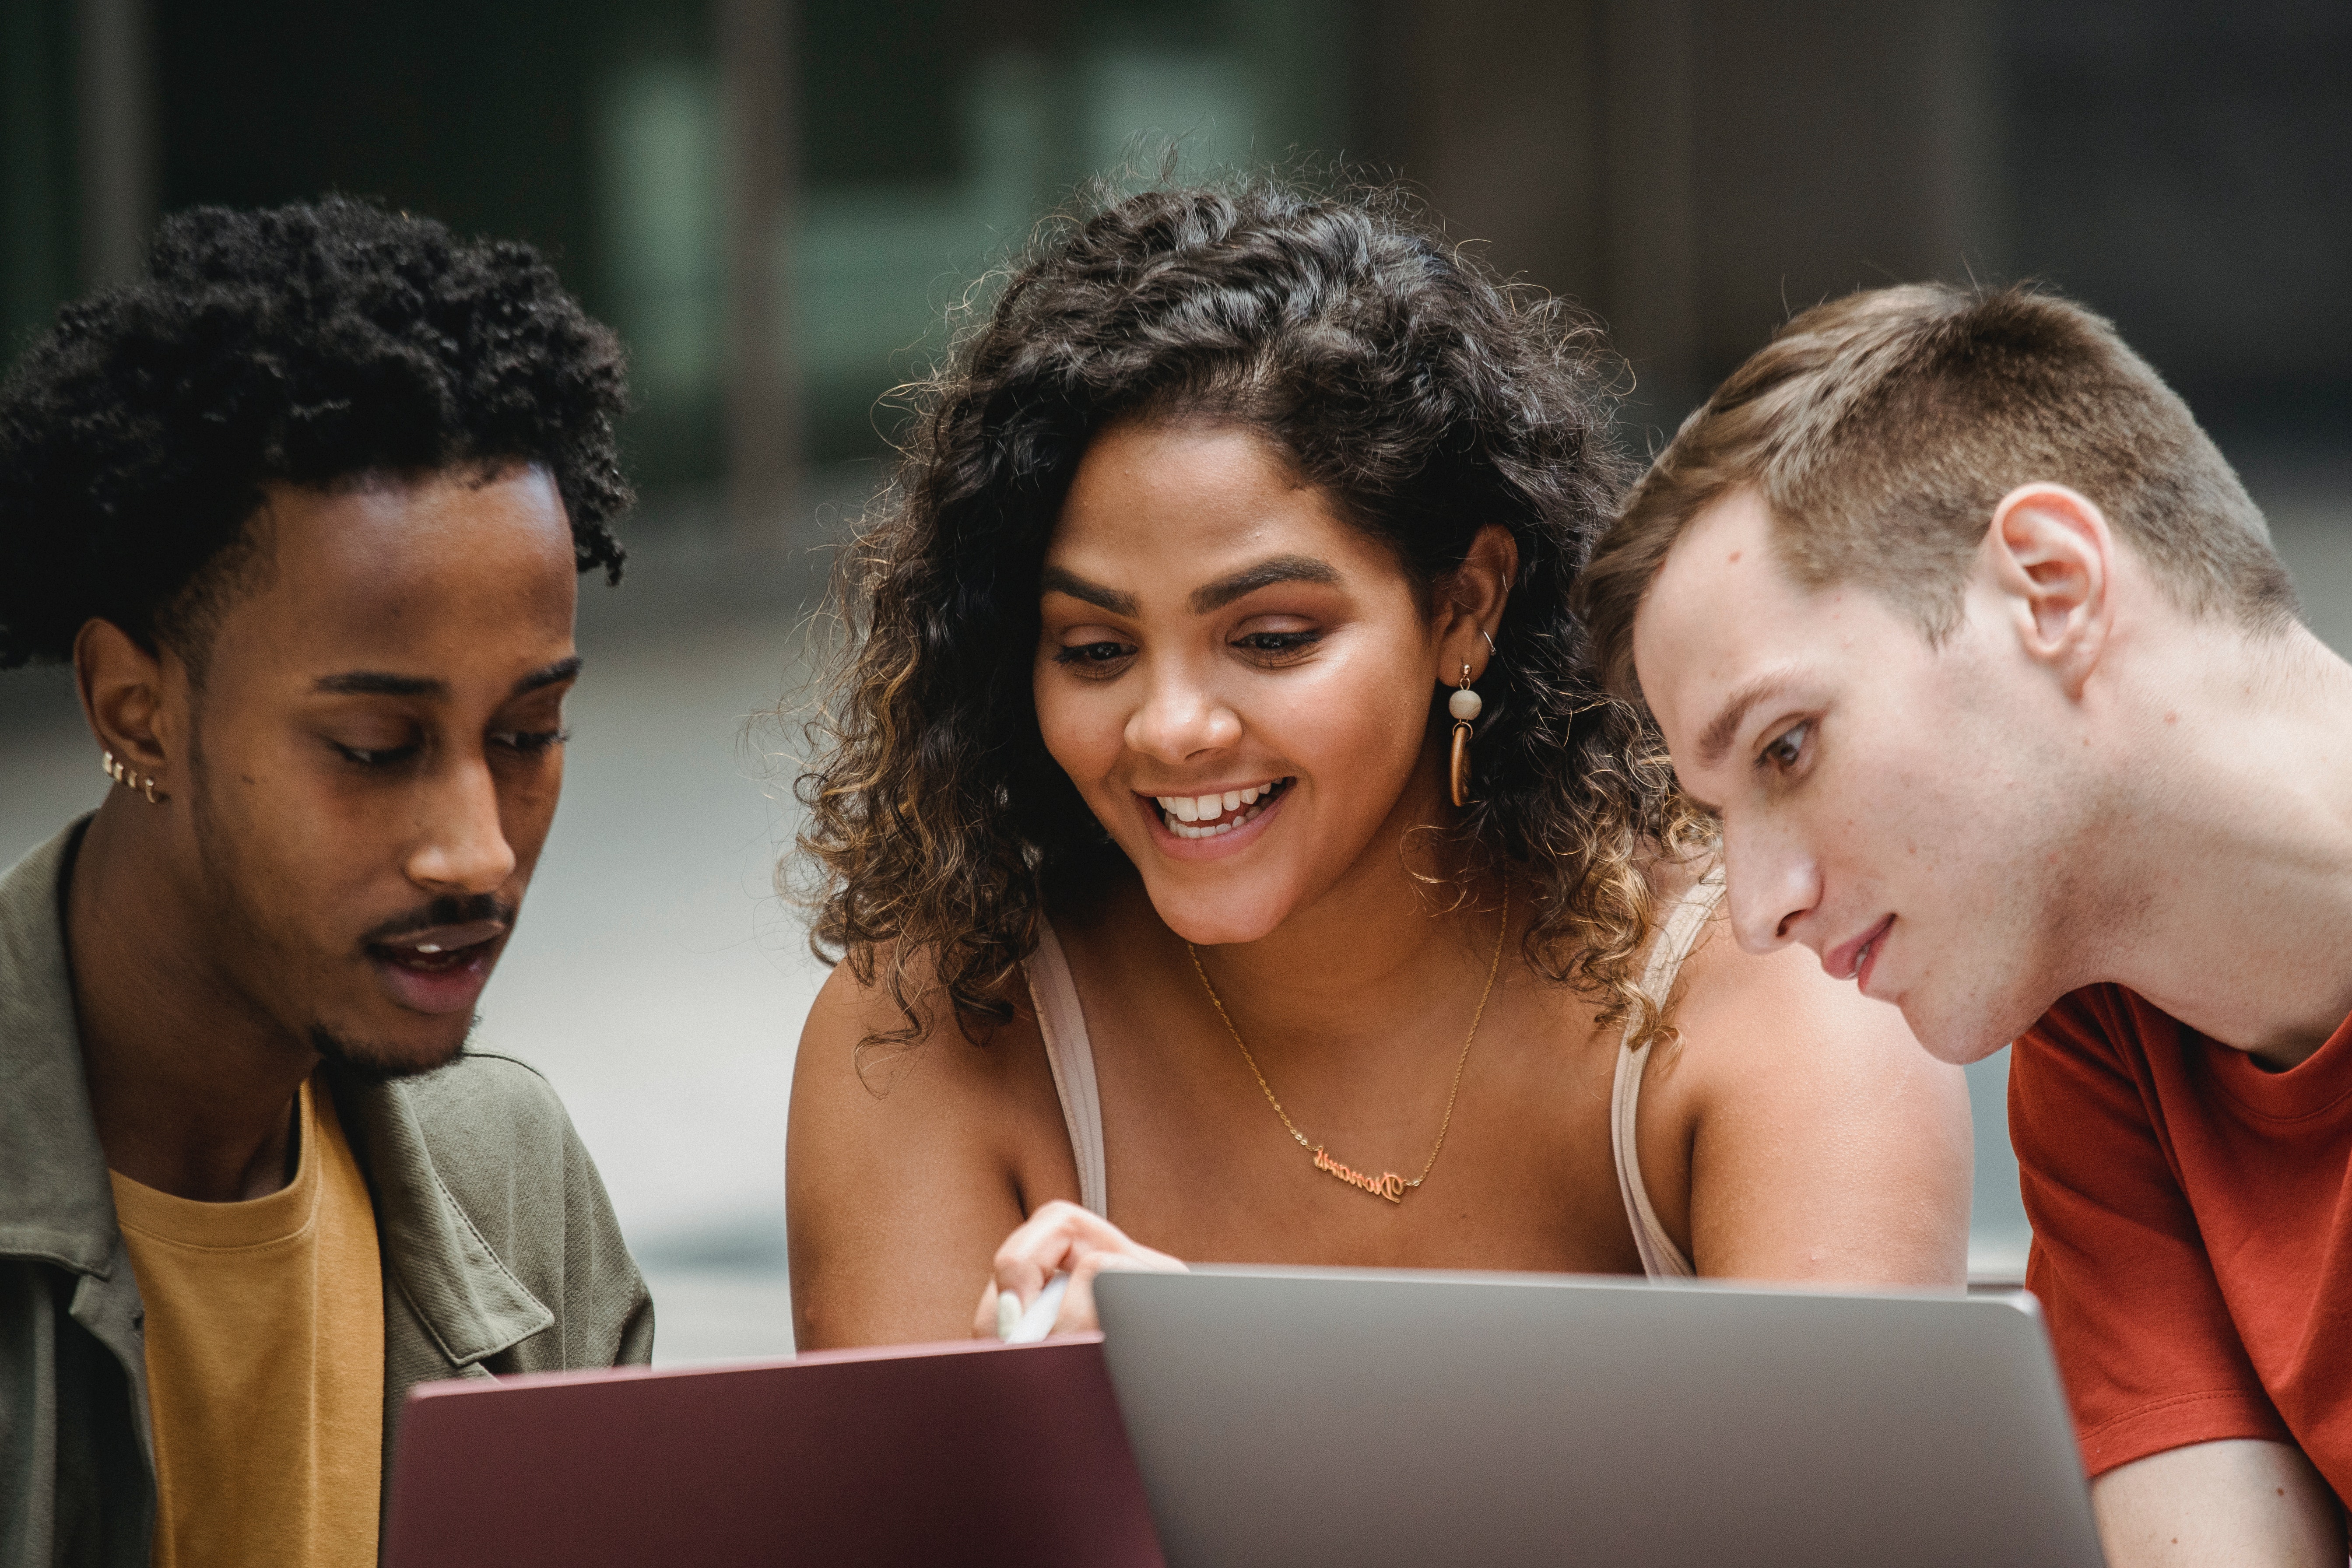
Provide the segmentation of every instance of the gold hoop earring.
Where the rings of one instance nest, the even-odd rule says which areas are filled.
[[[1459,808],[1472,804],[1469,790],[1470,775],[1469,745],[1472,734],[1472,723],[1483,711],[1483,700],[1471,687],[1471,667],[1465,662],[1462,665],[1459,689],[1450,695],[1447,707],[1454,721],[1450,775],[1452,802]]]

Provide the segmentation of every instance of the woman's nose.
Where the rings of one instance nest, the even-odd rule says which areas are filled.
[[[1125,739],[1130,749],[1165,762],[1181,763],[1201,753],[1235,744],[1243,730],[1238,715],[1210,687],[1179,670],[1154,680],[1127,724]]]

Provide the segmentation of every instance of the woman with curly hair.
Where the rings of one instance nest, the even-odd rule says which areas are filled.
[[[1853,1282],[1957,1283],[1963,1276],[1971,1157],[1964,1083],[1914,1046],[1898,1016],[1782,952],[1745,954],[1713,920],[1720,879],[1639,714],[1603,695],[1569,601],[1578,570],[1626,474],[1609,429],[1608,361],[1591,325],[1454,250],[1391,194],[1321,198],[1267,183],[1133,195],[1049,233],[929,384],[898,474],[845,560],[845,646],[801,791],[818,953],[839,962],[804,1026],[787,1142],[793,1302],[803,1348],[984,1334],[1066,1270],[1058,1329],[1090,1327],[1096,1270],[1206,1260],[1714,1275]]]

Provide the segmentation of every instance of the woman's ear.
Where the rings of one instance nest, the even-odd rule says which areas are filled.
[[[1487,524],[1475,534],[1462,563],[1438,584],[1438,604],[1434,605],[1439,655],[1438,681],[1448,686],[1459,684],[1462,666],[1469,665],[1474,681],[1483,676],[1492,654],[1492,638],[1499,626],[1518,566],[1518,551],[1515,536],[1500,524]]]

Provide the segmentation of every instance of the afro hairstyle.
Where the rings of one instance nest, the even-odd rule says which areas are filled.
[[[614,422],[625,405],[623,351],[614,332],[588,316],[535,250],[518,242],[461,241],[441,224],[344,197],[256,212],[197,206],[163,222],[142,279],[66,307],[0,384],[0,668],[68,659],[79,628],[93,617],[110,621],[152,651],[167,643],[201,674],[212,616],[245,554],[246,529],[273,482],[323,489],[371,473],[421,473],[471,464],[537,463],[550,471],[567,510],[580,571],[601,566],[617,583],[625,553],[609,529],[634,500],[619,464]]]

